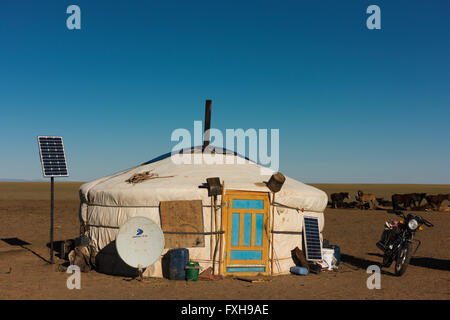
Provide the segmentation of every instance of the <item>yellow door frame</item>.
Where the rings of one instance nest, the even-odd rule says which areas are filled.
[[[224,214],[222,216],[222,226],[224,226],[225,234],[225,245],[224,247],[222,269],[224,274],[229,275],[254,275],[259,274],[266,275],[270,274],[269,265],[269,251],[270,241],[269,242],[270,205],[269,192],[244,191],[236,190],[226,190],[223,198],[224,210]],[[249,213],[251,212],[252,214],[263,213],[263,223],[262,258],[262,264],[258,264],[258,266],[265,266],[265,272],[227,272],[227,268],[230,264],[231,240],[231,235],[232,213]],[[232,209],[232,199],[259,200],[264,200],[264,209]],[[242,246],[243,236],[243,228],[240,228],[239,233],[240,245],[237,247],[233,247],[233,249],[248,249],[249,247]],[[255,265],[255,260],[237,260],[242,267]],[[255,219],[252,217],[251,231],[253,236],[255,233]],[[250,248],[254,248],[254,238],[252,235],[251,240]],[[244,215],[241,214],[240,219],[240,225],[242,225]]]

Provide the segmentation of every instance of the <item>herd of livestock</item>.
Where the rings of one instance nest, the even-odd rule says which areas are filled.
[[[339,208],[376,209],[380,209],[384,210],[388,209],[399,210],[428,211],[436,210],[441,211],[450,211],[450,207],[442,207],[442,203],[446,200],[450,201],[450,195],[446,194],[428,195],[424,193],[394,194],[390,200],[386,200],[369,193],[365,194],[360,189],[355,197],[355,201],[345,202],[345,199],[351,200],[348,192],[331,193],[331,202],[328,203],[331,208]]]

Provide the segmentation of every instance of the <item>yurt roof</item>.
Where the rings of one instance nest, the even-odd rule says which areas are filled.
[[[219,177],[224,184],[226,190],[237,190],[269,192],[264,182],[269,180],[271,174],[261,175],[262,166],[243,157],[234,152],[223,149],[215,149],[215,154],[222,154],[224,158],[224,164],[208,164],[204,162],[200,164],[177,164],[173,161],[171,153],[166,154],[135,167],[110,176],[102,178],[83,184],[80,188],[80,198],[91,205],[128,207],[129,206],[158,206],[160,201],[179,200],[202,200],[209,203],[208,190],[198,187],[206,183],[206,178]],[[281,190],[276,195],[276,201],[285,205],[310,211],[323,212],[327,204],[328,198],[325,192],[296,180],[287,177]],[[149,171],[151,178],[137,183],[126,182],[136,174],[141,174]],[[182,153],[195,155],[202,152],[198,147],[182,150]],[[238,158],[246,163],[237,164]],[[235,164],[226,164],[227,160],[231,161]]]

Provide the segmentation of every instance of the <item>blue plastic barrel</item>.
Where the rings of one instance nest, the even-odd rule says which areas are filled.
[[[301,275],[306,275],[308,274],[308,270],[306,268],[297,266],[294,266],[290,268],[290,272],[294,274]]]
[[[186,280],[186,272],[185,268],[188,263],[189,259],[189,253],[188,249],[183,248],[179,249],[173,249],[168,252],[169,256],[169,279],[174,280]]]

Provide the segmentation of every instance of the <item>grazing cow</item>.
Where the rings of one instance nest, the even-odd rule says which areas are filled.
[[[426,196],[428,194],[424,193],[411,193],[410,195],[415,207],[420,207],[422,201]]]
[[[362,206],[360,207],[367,208],[366,204],[368,204],[370,209],[372,209],[376,206],[375,205],[376,198],[374,194],[365,194],[360,190],[359,189],[355,198],[360,204]]]
[[[411,209],[415,207],[420,207],[421,201],[426,197],[426,193],[411,193],[409,194],[396,194],[392,196],[392,200],[394,208],[394,210],[402,210]],[[401,203],[403,206],[402,208],[400,205]]]
[[[393,210],[405,210],[409,207],[412,207],[414,203],[414,201],[412,198],[411,194],[393,194],[392,197]],[[402,203],[403,207],[399,205],[401,205]]]
[[[343,206],[344,200],[345,198],[349,199],[349,193],[347,192],[342,192],[338,193],[335,193],[331,194],[332,206],[334,208],[342,208]]]
[[[448,194],[440,194],[436,195],[430,195],[425,197],[426,201],[432,206],[436,209],[440,209],[439,208],[444,200],[450,200],[450,195]]]

